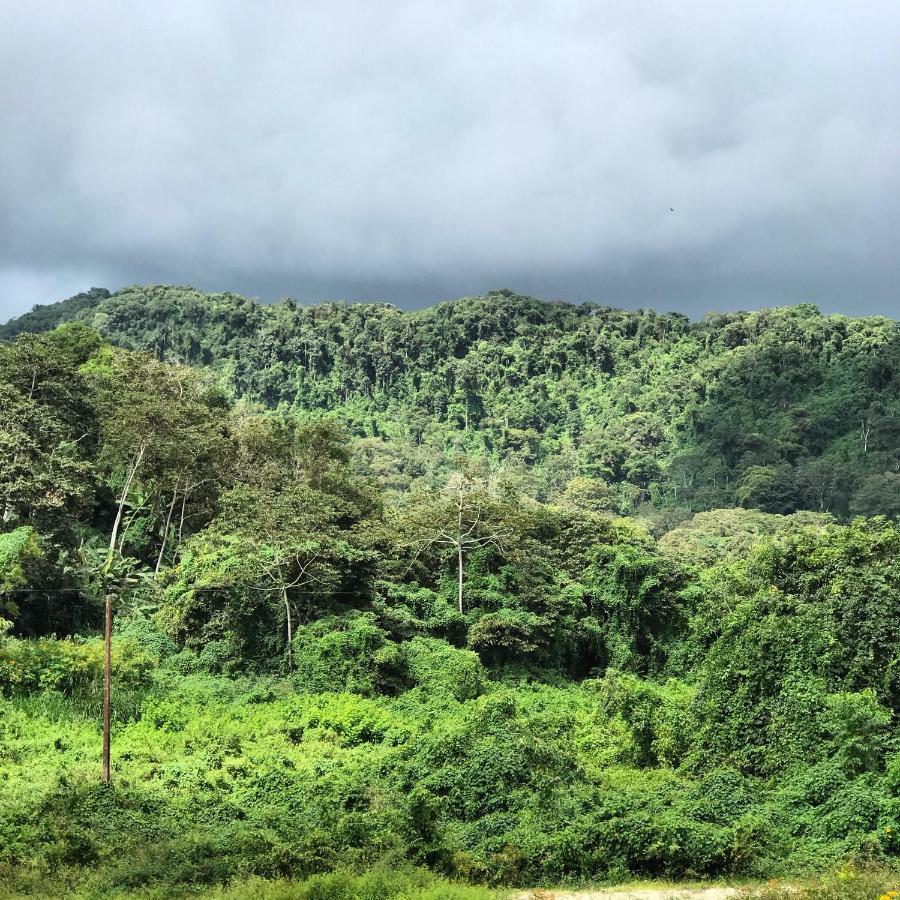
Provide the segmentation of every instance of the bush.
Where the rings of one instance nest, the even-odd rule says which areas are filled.
[[[297,629],[293,643],[294,671],[293,682],[302,690],[315,692],[344,690],[369,696],[381,693],[392,694],[401,689],[405,682],[402,657],[396,644],[389,640],[385,631],[377,626],[373,614],[358,614],[351,616],[322,618],[311,625]]]
[[[168,635],[161,631],[152,619],[139,615],[119,618],[116,622],[115,631],[119,639],[126,638],[134,642],[140,650],[152,657],[159,663],[163,662],[178,652],[178,648]]]
[[[6,693],[45,690],[54,690],[71,693],[80,688],[95,689],[102,683],[104,660],[103,641],[47,638],[36,641],[7,639],[0,643],[0,690]],[[138,648],[134,641],[127,639],[115,639],[112,648],[112,670],[116,684],[121,687],[134,688],[149,685],[154,665],[152,659]]]
[[[693,730],[693,715],[692,704],[697,692],[690,686],[673,679],[664,685],[642,680],[630,674],[611,670],[597,686],[605,709],[610,717],[619,717],[631,731],[633,751],[631,758],[624,761],[636,766],[679,765],[690,750]]]
[[[497,663],[507,659],[526,656],[546,644],[549,639],[549,631],[548,622],[533,613],[524,610],[502,609],[481,616],[469,631],[469,643],[472,648],[480,653],[487,661]]]
[[[29,580],[29,572],[42,557],[44,552],[41,542],[34,528],[27,526],[22,526],[0,535],[0,613],[6,612],[13,620],[19,615],[19,608],[12,598],[12,591],[26,586]]]
[[[476,653],[456,648],[439,639],[417,637],[402,645],[403,659],[411,682],[422,687],[427,691],[437,693],[448,693],[456,700],[463,701],[475,698],[483,692],[487,681],[486,672]]]

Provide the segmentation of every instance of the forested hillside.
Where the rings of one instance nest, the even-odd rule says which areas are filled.
[[[894,866],[900,849],[900,530],[896,524],[898,331],[891,320],[823,317],[810,307],[716,317],[694,324],[680,317],[541,303],[503,293],[406,314],[386,306],[263,307],[240,298],[161,288],[89,295],[25,321],[45,333],[20,333],[0,346],[0,895],[175,896],[252,877],[321,879],[274,896],[476,898],[487,894],[438,879],[497,885],[617,881],[631,876],[795,878],[840,864]],[[100,783],[104,606],[112,608],[112,780]],[[242,895],[265,895],[256,881]]]
[[[0,329],[0,337],[50,328],[62,321],[79,320],[121,347],[150,351],[160,360],[212,367],[232,394],[287,412],[327,411],[337,416],[357,442],[358,467],[377,476],[385,487],[404,490],[422,476],[435,484],[452,471],[458,454],[483,456],[494,469],[502,467],[527,494],[554,501],[567,494],[590,508],[661,518],[667,524],[694,511],[739,505],[781,514],[800,509],[831,512],[840,517],[900,513],[900,326],[890,319],[823,316],[812,305],[711,316],[695,324],[680,315],[622,311],[588,304],[544,303],[504,291],[412,312],[375,304],[301,306],[292,301],[266,306],[232,294],[203,294],[185,287],[131,288],[112,295],[97,289],[54,306],[42,307]]]

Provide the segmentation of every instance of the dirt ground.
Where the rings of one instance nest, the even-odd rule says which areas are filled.
[[[670,888],[626,888],[591,891],[569,891],[542,890],[528,891],[514,896],[513,900],[728,900],[739,896],[739,892],[733,887],[685,888],[672,887]]]

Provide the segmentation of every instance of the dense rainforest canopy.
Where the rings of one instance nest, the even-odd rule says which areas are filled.
[[[522,491],[541,500],[556,500],[566,492],[590,508],[630,514],[666,509],[668,523],[695,511],[738,505],[781,514],[804,508],[844,516],[900,513],[900,324],[890,319],[822,315],[813,305],[710,316],[696,323],[680,315],[538,301],[503,291],[407,313],[385,304],[324,304],[304,307],[291,300],[266,306],[233,294],[205,294],[183,287],[135,287],[113,294],[97,289],[52,306],[42,307],[0,328],[0,339],[25,331],[44,331],[66,321],[81,321],[119,347],[150,352],[159,360],[211,368],[229,394],[287,413],[330,412],[357,442],[357,466],[379,477],[385,487],[404,491],[423,476],[434,486],[454,468],[457,455],[480,456],[519,480]]]
[[[797,874],[856,857],[890,863],[900,851],[900,595],[898,327],[892,320],[824,316],[807,306],[704,319],[539,302],[502,292],[409,314],[384,305],[262,306],[242,298],[173,288],[135,288],[113,295],[97,290],[5,325],[0,362],[0,886],[54,878],[96,896],[163,884],[164,894],[255,875],[307,877],[336,867],[411,864],[473,882],[511,884],[664,876]],[[99,712],[103,649],[97,635],[107,597],[115,602],[113,786],[99,784]]]

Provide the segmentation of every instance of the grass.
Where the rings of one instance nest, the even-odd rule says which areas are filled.
[[[251,878],[212,888],[186,885],[151,887],[137,891],[105,890],[86,872],[73,870],[68,878],[47,879],[37,872],[0,873],[0,900],[24,898],[69,898],[87,900],[220,900],[367,900],[507,900],[528,894],[519,889],[512,891],[452,882],[421,869],[394,869],[383,867],[361,874],[339,871],[299,880]],[[743,900],[895,900],[889,892],[900,888],[900,874],[892,869],[847,866],[809,881],[771,881],[763,884],[734,881],[681,881],[677,882],[639,881],[595,890],[599,893],[603,891],[653,890],[676,891],[727,885],[738,889]],[[535,896],[553,900],[553,889],[535,890]]]
[[[5,877],[0,872],[0,900],[68,898],[87,900],[181,900],[200,897],[204,900],[241,900],[246,897],[255,900],[505,900],[509,892],[452,882],[421,869],[392,869],[386,867],[359,874],[339,871],[310,877],[302,880],[252,878],[213,888],[187,885],[168,885],[135,890],[106,889],[88,872],[73,870],[69,877],[48,879],[39,872],[18,871]]]
[[[771,882],[757,889],[750,896],[755,900],[877,900],[886,896],[890,897],[890,892],[900,889],[900,874],[896,869],[844,866],[837,870],[815,879],[794,884],[782,882]]]

